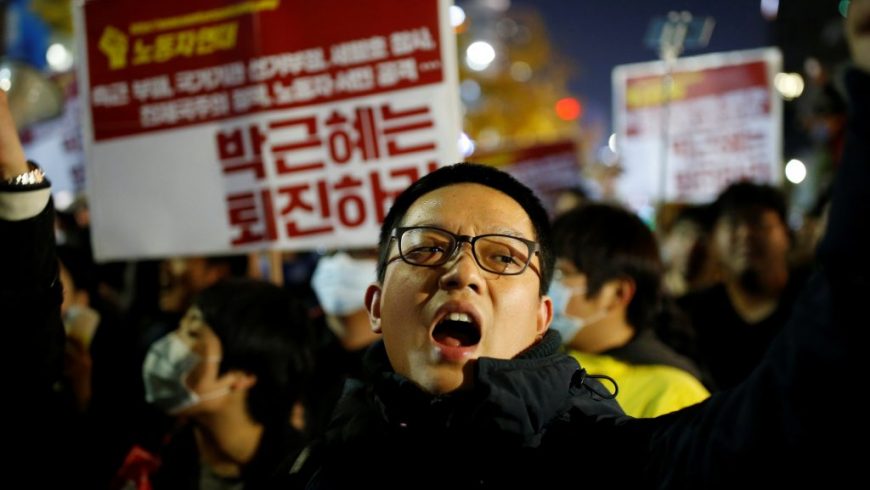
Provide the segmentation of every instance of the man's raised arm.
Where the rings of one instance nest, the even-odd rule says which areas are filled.
[[[13,360],[21,356],[23,362],[13,375],[14,393],[28,400],[24,409],[40,409],[51,403],[51,389],[60,374],[64,341],[64,333],[60,318],[61,286],[59,281],[54,239],[53,210],[50,201],[49,181],[43,179],[40,171],[26,160],[8,104],[6,93],[0,90],[0,313],[4,342]]]

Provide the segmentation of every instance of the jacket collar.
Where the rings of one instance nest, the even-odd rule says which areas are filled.
[[[364,362],[368,377],[370,394],[387,424],[412,425],[439,430],[454,428],[470,434],[478,433],[507,435],[516,443],[533,445],[537,443],[545,425],[569,409],[572,403],[571,382],[578,365],[574,359],[559,352],[561,343],[556,332],[547,332],[543,339],[511,360],[481,358],[475,364],[473,389],[442,395],[430,395],[406,378],[394,372],[389,363],[382,340],[372,346],[366,354]]]

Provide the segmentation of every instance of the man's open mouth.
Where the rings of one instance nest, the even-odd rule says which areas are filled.
[[[468,347],[473,346],[479,343],[481,338],[480,328],[475,323],[472,317],[468,313],[454,312],[446,315],[435,327],[432,334],[433,339],[439,344],[449,347]]]

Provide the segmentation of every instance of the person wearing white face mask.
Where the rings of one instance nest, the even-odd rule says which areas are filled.
[[[590,373],[607,375],[618,383],[617,400],[628,415],[639,417],[654,417],[698,402],[710,395],[697,378],[700,374],[691,361],[679,355],[656,338],[651,327],[656,310],[660,307],[662,266],[654,237],[641,220],[626,210],[604,204],[590,204],[561,215],[554,223],[554,235],[557,271],[551,284],[550,295],[553,301],[554,320],[549,328],[558,330],[569,352]]]
[[[201,330],[194,335],[204,335],[213,336],[214,332],[209,332],[201,324],[202,313],[195,307],[190,309],[183,319],[183,323],[197,325],[190,327],[181,327],[181,332],[172,332],[159,339],[151,345],[143,365],[143,375],[146,393],[146,401],[170,415],[176,415],[203,402],[222,397],[231,393],[231,385],[221,386],[202,395],[187,385],[195,370],[208,370],[204,365],[220,363],[222,357],[214,355],[204,358],[192,349],[185,338],[191,335],[190,330]]]
[[[309,324],[306,311],[281,288],[264,282],[240,279],[224,281],[201,291],[177,328],[151,345],[142,367],[146,400],[164,412],[177,418],[180,426],[163,446],[155,451],[162,462],[149,477],[152,488],[270,488],[292,483],[283,479],[288,473],[275,471],[290,457],[294,458],[304,448],[306,424],[302,402],[312,366]],[[122,479],[138,481],[136,468],[141,459],[128,456],[127,464],[119,473]],[[141,454],[140,447],[130,454]]]
[[[327,324],[346,351],[355,352],[360,351],[379,339],[380,335],[372,330],[368,318],[368,314],[364,304],[365,292],[368,286],[377,280],[376,273],[376,252],[372,251],[368,256],[363,252],[340,252],[320,258],[312,276],[311,285],[326,316]]]
[[[586,287],[572,286],[563,282],[566,276],[561,271],[557,270],[550,287],[549,294],[553,302],[554,316],[549,328],[558,332],[565,343],[571,342],[583,328],[598,321],[606,315],[606,310],[599,310],[587,317],[576,316],[568,310],[569,305],[573,300],[575,296],[586,296]]]

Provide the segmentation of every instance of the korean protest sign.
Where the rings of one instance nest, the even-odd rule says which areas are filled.
[[[614,122],[619,159],[624,171],[617,184],[617,193],[636,210],[659,201],[700,203],[710,201],[731,182],[746,178],[759,182],[775,184],[781,183],[782,101],[773,89],[773,79],[782,63],[777,49],[761,49],[689,57],[677,60],[672,68],[670,90],[665,89],[666,62],[651,62],[618,66],[613,72],[614,102]]]
[[[375,244],[378,227],[395,196],[417,178],[444,163],[457,162],[460,123],[455,45],[446,0],[407,2],[399,0],[326,0],[174,1],[90,0],[77,9],[76,16],[86,61],[80,72],[86,102],[84,131],[95,256],[101,260],[254,250],[366,246]]]

